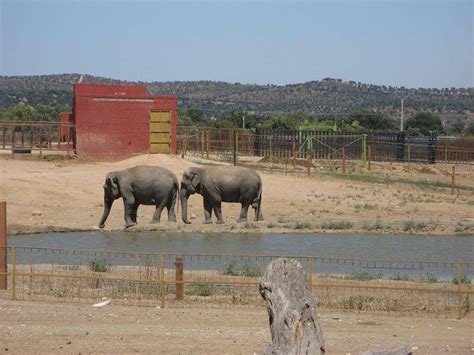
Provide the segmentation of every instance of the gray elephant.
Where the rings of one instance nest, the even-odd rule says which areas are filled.
[[[214,211],[218,225],[224,223],[222,216],[221,205],[222,202],[232,202],[241,204],[241,209],[238,221],[243,222],[247,221],[247,215],[249,206],[255,209],[255,220],[259,221],[263,220],[261,208],[262,194],[262,181],[259,175],[255,171],[246,168],[229,166],[217,167],[199,168],[195,167],[189,168],[184,172],[181,181],[180,199],[182,206],[182,219],[184,223],[189,224],[190,223],[187,217],[187,201],[190,195],[197,193],[203,196],[204,209],[205,219],[204,224],[212,223],[211,218],[212,211]]]
[[[99,223],[99,227],[103,228],[113,203],[117,199],[122,197],[124,206],[125,229],[136,224],[137,224],[137,211],[140,204],[147,205],[155,205],[156,209],[151,223],[156,223],[160,222],[161,214],[164,207],[168,208],[168,221],[172,222],[176,222],[176,215],[174,210],[179,188],[178,180],[174,173],[165,168],[148,166],[139,166],[109,173],[108,172],[104,186],[104,210],[103,215]]]

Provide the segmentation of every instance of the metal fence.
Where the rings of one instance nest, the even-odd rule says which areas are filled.
[[[66,152],[67,155],[73,153],[74,147],[75,126],[69,123],[55,122],[31,122],[9,121],[0,121],[0,150],[9,150],[13,154],[30,153],[35,150],[42,156],[43,151]]]
[[[258,158],[267,161],[292,160],[294,165],[309,156],[313,159],[340,160],[356,160],[365,163],[369,160],[384,162],[400,162],[449,163],[472,164],[474,160],[474,139],[453,140],[443,139],[438,143],[438,138],[434,135],[415,137],[407,136],[403,133],[342,134],[330,131],[300,130],[278,130],[265,129],[256,131],[239,129],[220,129],[193,127],[179,127],[177,136],[178,150],[181,155],[191,154],[200,156],[204,158],[234,161],[240,158]]]
[[[176,254],[164,253],[140,253],[117,251],[23,247],[9,247],[7,251],[8,257],[8,289],[0,292],[0,296],[26,300],[41,300],[75,302],[94,302],[106,297],[116,303],[167,307],[212,306],[264,305],[258,290],[259,280],[269,262],[278,256]],[[366,311],[454,314],[461,316],[469,312],[473,295],[472,282],[474,274],[474,262],[408,261],[368,260],[306,256],[296,256],[303,266],[316,303],[320,308]]]

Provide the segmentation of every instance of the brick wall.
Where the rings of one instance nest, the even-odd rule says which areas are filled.
[[[113,85],[75,84],[74,89],[74,109],[73,113],[76,125],[76,150],[78,154],[91,158],[122,159],[138,153],[149,153],[149,111],[154,110],[162,110],[171,111],[172,120],[171,125],[171,152],[176,153],[176,97],[168,96],[147,96],[145,86],[141,85]]]

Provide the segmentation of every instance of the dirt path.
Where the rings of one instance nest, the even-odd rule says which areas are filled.
[[[240,207],[236,204],[222,204],[226,225],[203,225],[202,197],[195,195],[191,196],[189,202],[189,215],[195,215],[191,225],[185,225],[180,221],[176,224],[149,225],[154,208],[150,206],[141,206],[139,212],[139,228],[183,231],[288,232],[334,231],[341,227],[345,231],[360,232],[438,234],[474,233],[474,191],[465,189],[455,196],[451,196],[449,188],[427,188],[413,184],[390,183],[388,187],[382,183],[358,182],[321,174],[311,178],[300,175],[296,176],[261,172],[264,185],[262,207],[266,221],[257,223],[235,223]],[[169,168],[180,178],[186,168],[195,164],[195,158],[183,159],[168,155],[144,155],[118,162],[91,162],[75,160],[29,160],[0,157],[0,199],[8,202],[8,221],[10,234],[42,231],[75,229],[80,230],[96,229],[103,210],[103,193],[102,186],[107,172],[139,165],[156,165]],[[397,177],[416,179],[449,181],[449,174],[438,166],[403,166],[389,165],[390,177],[394,182]],[[116,200],[106,225],[106,229],[123,229],[123,204]],[[471,185],[474,172],[467,169],[467,173],[459,172],[458,183]],[[385,175],[383,170],[379,175]]]
[[[261,354],[267,344],[271,341],[266,312],[264,308],[200,309],[195,308],[177,309],[110,305],[97,309],[88,304],[63,304],[39,302],[0,300],[0,352],[12,354],[63,353],[149,353],[172,354]],[[446,352],[454,354],[468,354],[474,351],[472,318],[461,320],[423,317],[417,318],[334,312],[322,312],[321,318],[328,354],[356,354],[360,351],[394,347],[405,345],[416,354],[438,354]]]

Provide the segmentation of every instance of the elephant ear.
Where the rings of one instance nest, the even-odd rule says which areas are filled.
[[[118,177],[112,174],[108,174],[106,178],[106,185],[105,184],[104,187],[105,188],[107,184],[107,186],[113,189],[119,190],[118,181]]]
[[[199,175],[194,173],[191,177],[191,185],[195,188],[193,189],[198,190],[198,186],[200,185],[201,181],[201,179]]]

